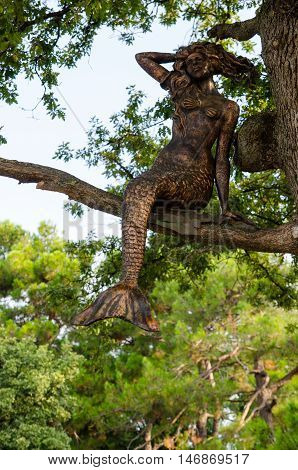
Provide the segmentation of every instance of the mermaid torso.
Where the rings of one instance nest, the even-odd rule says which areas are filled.
[[[171,92],[172,98],[175,104],[175,112],[173,118],[172,139],[161,151],[155,161],[149,173],[166,177],[167,183],[158,197],[167,200],[171,199],[180,200],[184,202],[197,201],[197,205],[203,207],[207,204],[211,197],[215,173],[215,163],[212,153],[212,147],[219,135],[221,119],[226,99],[219,94],[203,95],[197,87],[193,84],[183,89],[174,90],[172,85]],[[176,179],[176,184],[169,184],[170,179]]]

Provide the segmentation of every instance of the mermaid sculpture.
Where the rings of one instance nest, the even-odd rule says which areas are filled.
[[[229,210],[228,201],[230,168],[229,161],[229,152],[240,109],[236,103],[223,97],[217,90],[212,77],[219,74],[238,80],[245,76],[249,78],[254,71],[254,66],[248,59],[236,56],[224,50],[222,46],[206,42],[199,42],[186,47],[182,47],[175,53],[146,52],[137,54],[136,59],[140,66],[160,84],[162,88],[168,91],[175,105],[173,118],[172,139],[160,152],[151,169],[131,181],[126,188],[122,210],[123,267],[120,282],[100,294],[93,304],[75,317],[73,323],[77,325],[89,325],[99,320],[114,317],[124,319],[147,331],[158,331],[158,324],[151,314],[149,302],[138,287],[138,278],[143,262],[148,220],[154,205],[174,201],[196,209],[202,209],[207,205],[211,197],[215,180],[220,203],[222,220],[236,219],[240,217]],[[171,72],[159,64],[174,62]],[[217,140],[217,145],[215,159],[211,151],[213,145]]]

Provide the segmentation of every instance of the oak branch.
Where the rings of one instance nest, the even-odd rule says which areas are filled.
[[[272,229],[261,229],[242,222],[235,222],[227,224],[219,224],[217,218],[213,216],[192,211],[166,212],[151,215],[148,228],[157,232],[181,237],[188,241],[197,242],[204,246],[226,246],[230,248],[239,248],[254,251],[298,254],[298,224],[294,222],[284,224]],[[95,187],[63,171],[41,165],[0,158],[0,176],[16,179],[21,183],[36,183],[36,189],[51,191],[65,194],[71,200],[76,201],[94,209],[116,216],[121,217],[121,209],[122,201],[120,197]]]

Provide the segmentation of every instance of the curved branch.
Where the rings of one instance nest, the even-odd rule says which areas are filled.
[[[150,216],[149,228],[157,232],[181,237],[187,241],[198,242],[205,246],[226,246],[233,249],[238,248],[255,251],[298,254],[298,225],[294,222],[288,223],[272,229],[259,229],[247,223],[241,222],[235,222],[224,225],[218,225],[218,217],[189,210],[189,211],[154,213]],[[72,200],[77,201],[91,208],[120,217],[122,201],[120,197],[102,190],[63,171],[41,165],[10,160],[0,158],[0,175],[18,180],[21,183],[37,183],[36,189],[58,192],[66,195]]]
[[[207,34],[211,38],[223,39],[228,38],[232,38],[241,41],[245,41],[251,39],[255,35],[259,33],[259,27],[258,16],[253,18],[242,22],[236,22],[232,24],[220,24],[216,25],[209,30]]]
[[[21,183],[37,183],[36,188],[61,193],[67,195],[70,199],[81,203],[91,208],[111,214],[116,216],[120,216],[122,199],[117,196],[97,188],[63,171],[41,165],[0,158],[0,175],[18,180]]]
[[[18,30],[19,32],[23,32],[27,29],[33,26],[38,25],[44,21],[48,19],[52,19],[61,20],[63,17],[65,15],[70,11],[72,6],[68,5],[69,6],[66,6],[62,9],[58,11],[51,11],[38,18],[36,18],[33,20],[26,21],[19,26]]]
[[[273,384],[270,387],[272,391],[273,392],[275,393],[277,391],[282,387],[290,380],[296,375],[298,374],[298,366],[295,367],[295,368],[290,371],[290,372]]]

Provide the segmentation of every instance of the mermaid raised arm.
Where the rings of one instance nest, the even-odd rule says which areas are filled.
[[[151,76],[160,83],[164,82],[170,72],[159,64],[174,62],[176,59],[176,54],[170,53],[148,52],[142,52],[144,53],[139,53],[135,55],[136,60],[141,67]]]

